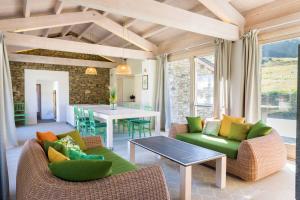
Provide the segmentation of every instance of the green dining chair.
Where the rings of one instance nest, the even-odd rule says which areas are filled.
[[[94,114],[93,110],[89,109],[88,111],[89,117],[89,123],[88,128],[91,134],[95,136],[96,135],[100,134],[102,137],[105,143],[106,139],[106,130],[107,124],[105,122],[101,122],[97,120],[95,120],[94,115]]]
[[[148,132],[151,137],[151,118],[141,118],[139,119],[134,119],[130,121],[131,125],[131,131],[130,133],[132,138],[134,138],[136,131],[138,131],[140,139],[142,135],[142,132],[145,138],[146,136],[146,131]],[[151,106],[144,106],[144,110],[152,111],[153,110]]]
[[[18,102],[14,103],[14,116],[16,124],[18,122],[23,122],[24,125],[28,124],[27,123],[27,114],[25,112],[25,103],[23,102]]]

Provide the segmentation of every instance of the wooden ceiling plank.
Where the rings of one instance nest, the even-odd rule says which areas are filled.
[[[225,22],[230,23],[237,25],[241,28],[243,29],[243,28],[245,24],[245,19],[242,14],[238,13],[240,12],[234,8],[228,1],[229,0],[197,0],[200,2],[206,7],[213,13],[218,17]]]
[[[160,27],[155,27],[147,32],[146,32],[143,34],[142,35],[143,38],[149,38],[155,35],[164,31],[165,30],[169,29],[169,27],[163,26],[164,27],[158,26]]]
[[[64,27],[62,32],[61,35],[63,37],[67,35],[71,30],[73,26],[74,25],[72,25]]]
[[[97,44],[103,44],[107,41],[114,37],[114,34],[109,34],[109,35],[102,39],[97,42]]]
[[[88,27],[83,30],[78,36],[78,37],[80,40],[83,36],[85,34],[91,30],[94,26],[96,24],[92,23],[88,26]]]
[[[229,40],[239,40],[239,28],[235,25],[226,23],[215,19],[198,14],[162,3],[151,0],[102,0],[101,1],[95,0],[64,0],[71,3],[82,5],[99,10],[100,10],[142,20],[175,28],[200,34],[221,38]],[[159,10],[161,12],[156,12]]]
[[[262,31],[270,29],[273,29],[277,27],[285,26],[291,24],[299,23],[300,21],[300,12],[296,12],[291,14],[269,20],[260,23],[254,24],[248,24],[246,28],[246,30],[254,29],[258,29]]]
[[[37,48],[53,50],[70,52],[87,54],[105,56],[117,57],[137,59],[146,59],[153,58],[154,54],[150,52],[137,50],[127,49],[115,47],[100,45],[91,44],[64,40],[50,38],[46,38],[29,35],[19,34],[15,33],[11,33],[5,32],[5,40],[7,45],[24,47],[29,48]]]
[[[24,62],[37,63],[50,64],[61,65],[76,66],[80,66],[84,67],[91,66],[101,68],[111,68],[116,67],[116,63],[101,61],[87,60],[79,59],[65,58],[55,57],[43,56],[33,55],[19,54],[15,54],[11,53],[8,55],[9,61]]]

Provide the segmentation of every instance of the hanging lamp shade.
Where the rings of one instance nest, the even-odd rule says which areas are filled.
[[[132,73],[131,68],[128,64],[124,63],[120,64],[116,67],[116,74],[121,75],[131,75]]]
[[[85,70],[85,74],[90,75],[97,75],[97,71],[95,67],[87,67],[86,72]]]

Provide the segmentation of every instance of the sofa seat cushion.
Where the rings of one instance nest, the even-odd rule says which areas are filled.
[[[132,171],[137,169],[137,166],[136,166],[113,152],[103,147],[98,147],[96,148],[88,149],[84,151],[87,154],[91,154],[100,155],[104,156],[105,159],[104,160],[113,162],[112,163],[112,174],[110,175],[114,175],[126,172]]]
[[[239,141],[230,140],[223,137],[217,136],[219,137],[212,136],[196,133],[189,133],[185,134],[177,134],[176,139],[189,143],[206,148],[220,152],[226,154],[228,158],[236,159],[237,157],[238,150],[240,143]]]

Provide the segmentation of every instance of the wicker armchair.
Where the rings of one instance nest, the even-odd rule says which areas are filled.
[[[122,200],[129,199],[168,200],[170,198],[165,179],[161,168],[157,166],[148,167],[112,176],[98,180],[85,182],[70,182],[62,180],[53,176],[48,168],[48,160],[41,146],[34,140],[25,142],[18,166],[16,195],[18,200],[38,200],[42,199],[53,200],[68,199],[77,200]],[[100,137],[86,137],[84,139],[88,148],[94,148],[102,145]]]
[[[287,156],[286,149],[282,140],[278,133],[273,129],[272,133],[266,136],[251,139],[242,141],[239,147],[237,159],[233,159],[227,158],[227,172],[234,175],[239,177],[247,181],[256,181],[263,178],[268,176],[282,169],[285,165]],[[185,134],[188,132],[188,128],[186,124],[181,124],[173,123],[169,133],[169,137],[175,138],[177,134]],[[215,167],[215,161],[211,161],[206,163],[204,163],[209,165]]]

